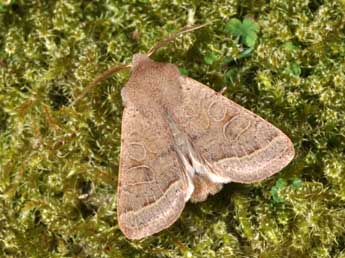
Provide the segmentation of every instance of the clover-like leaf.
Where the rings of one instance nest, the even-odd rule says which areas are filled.
[[[257,34],[255,32],[251,31],[249,31],[246,35],[245,37],[244,35],[244,44],[249,47],[253,47],[255,45],[257,38]]]
[[[243,27],[248,31],[252,31],[258,33],[260,29],[259,25],[254,21],[251,19],[245,18],[242,23]]]
[[[242,33],[241,28],[242,24],[240,20],[236,18],[232,18],[226,25],[226,31],[227,31],[233,35],[238,37],[242,36]]]
[[[252,47],[255,45],[257,38],[257,33],[258,33],[260,29],[258,24],[254,21],[250,19],[245,18],[242,22],[236,18],[232,18],[226,25],[225,27],[226,31],[233,35],[234,36],[240,38],[242,44],[246,45],[248,47]]]

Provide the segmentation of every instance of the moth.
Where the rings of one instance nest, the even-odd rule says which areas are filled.
[[[220,191],[223,185],[230,182],[251,183],[260,181],[276,173],[286,166],[294,158],[294,147],[289,138],[280,130],[262,118],[199,82],[182,75],[174,64],[156,62],[150,59],[149,54],[134,54],[131,66],[124,66],[119,69],[131,67],[131,76],[121,92],[124,107],[122,121],[121,144],[117,198],[117,211],[119,227],[128,239],[141,239],[166,229],[178,219],[187,201],[198,202],[206,200],[209,194],[213,195]]]
[[[278,172],[290,162],[294,156],[294,149],[290,140],[285,134],[268,122],[199,82],[181,75],[174,64],[153,62],[146,54],[134,54],[130,79],[121,91],[124,107],[122,122],[121,149],[117,201],[118,222],[121,230],[130,239],[140,239],[158,232],[172,225],[179,217],[187,201],[198,202],[206,200],[208,194],[214,194],[221,190],[223,184],[231,182],[248,183],[258,182]]]

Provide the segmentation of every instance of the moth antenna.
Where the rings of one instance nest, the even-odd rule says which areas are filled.
[[[70,106],[72,106],[74,105],[81,99],[92,89],[100,82],[108,78],[115,73],[131,68],[131,64],[126,64],[124,65],[114,66],[106,70],[100,74],[92,81],[87,85],[79,96],[72,102]]]
[[[200,25],[190,26],[185,27],[181,30],[177,32],[170,35],[169,37],[158,42],[148,51],[147,56],[149,56],[149,57],[153,54],[160,48],[166,45],[173,40],[179,36],[204,27],[212,23],[209,23],[211,22]]]

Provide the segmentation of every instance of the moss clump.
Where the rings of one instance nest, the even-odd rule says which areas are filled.
[[[345,54],[345,1],[298,0],[252,1],[233,0],[201,1],[146,1],[142,0],[120,1],[31,1],[0,1],[0,234],[0,256],[13,257],[319,257],[345,257],[345,72],[344,58]],[[100,85],[74,107],[68,106],[97,73],[116,63],[129,63],[134,52],[146,51],[160,39],[193,21],[198,24],[213,21],[212,25],[178,39],[155,55],[154,59],[177,64],[184,73],[218,90],[227,85],[227,96],[272,122],[292,137],[297,153],[295,160],[283,171],[265,182],[254,185],[228,184],[222,192],[200,204],[188,204],[180,219],[170,228],[143,241],[128,242],[119,230],[116,219],[116,190],[122,105],[119,92],[128,77],[128,73],[117,74]],[[252,50],[226,30],[226,24],[233,18],[243,21],[246,17],[260,26]]]

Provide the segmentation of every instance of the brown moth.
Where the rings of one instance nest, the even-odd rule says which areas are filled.
[[[214,194],[221,190],[223,184],[231,182],[248,183],[258,182],[278,172],[294,158],[294,146],[285,134],[268,122],[199,82],[181,75],[175,65],[167,63],[158,63],[148,57],[161,46],[162,41],[148,54],[134,54],[131,65],[125,65],[106,71],[87,87],[87,91],[101,80],[119,70],[131,68],[131,76],[121,92],[124,107],[122,122],[121,146],[117,200],[117,210],[119,227],[128,239],[140,239],[161,231],[169,227],[178,219],[187,201],[198,202],[206,200],[209,194]],[[203,26],[198,26],[181,32],[181,34]]]
[[[132,63],[131,77],[121,92],[124,106],[122,126],[120,165],[117,200],[118,206],[118,220],[121,231],[130,239],[140,239],[158,232],[172,225],[179,217],[187,201],[197,202],[204,201],[208,195],[217,193],[225,182],[251,183],[260,181],[278,172],[290,162],[294,156],[294,149],[290,140],[285,134],[268,122],[199,82],[181,75],[174,64],[153,62],[146,54],[135,54]]]

